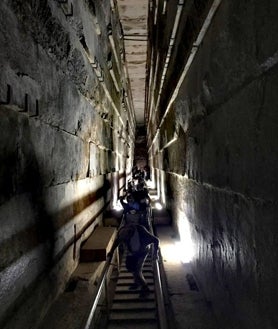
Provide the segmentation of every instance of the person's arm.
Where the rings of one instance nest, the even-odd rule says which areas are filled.
[[[129,207],[127,206],[129,205],[125,202],[124,201],[124,196],[123,196],[119,198],[121,204],[124,210],[124,212],[127,212]]]
[[[122,206],[123,206],[123,208],[126,203],[123,201],[124,197],[125,196],[121,196],[119,199]]]
[[[115,250],[120,244],[124,243],[124,240],[125,238],[123,234],[121,234],[121,230],[119,230],[117,234],[117,236],[112,246],[110,251],[108,252],[107,257],[112,258]]]
[[[149,200],[149,203],[151,203],[151,199],[149,194],[148,189],[145,189],[145,194],[146,194],[145,198]]]
[[[110,250],[107,255],[108,258],[112,259],[115,249],[118,247],[121,242],[119,238],[117,237],[114,242]]]
[[[125,243],[127,237],[126,234],[126,230],[125,232],[124,227],[123,227],[118,231],[117,236],[112,246],[110,251],[108,252],[107,257],[113,258],[112,257],[115,250],[120,244]]]
[[[157,237],[153,236],[152,235],[153,243],[152,241],[153,245],[153,254],[152,256],[154,260],[158,259],[159,242],[159,239]]]

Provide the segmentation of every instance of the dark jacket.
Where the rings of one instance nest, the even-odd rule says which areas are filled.
[[[132,225],[127,225],[123,227],[119,230],[115,241],[108,256],[112,256],[115,249],[121,244],[125,244],[131,254],[141,255],[147,253],[151,244],[155,245],[154,246],[153,251],[153,256],[156,260],[159,246],[159,239],[155,236],[148,232],[146,228],[141,225],[134,224]]]

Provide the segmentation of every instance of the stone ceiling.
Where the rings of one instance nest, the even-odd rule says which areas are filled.
[[[148,5],[148,0],[117,0],[119,13],[124,33],[124,38],[126,58],[127,68],[130,81],[132,95],[135,113],[136,123],[138,127],[144,125],[145,92],[146,67],[147,45],[147,34],[148,36],[147,27]]]

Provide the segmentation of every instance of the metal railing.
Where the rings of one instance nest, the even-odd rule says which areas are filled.
[[[112,266],[117,266],[119,269],[119,256],[117,253],[117,264],[111,263],[112,257],[107,259],[102,270],[100,275],[99,280],[93,293],[91,300],[92,300],[92,304],[88,313],[82,324],[81,329],[88,329],[92,328],[92,323],[96,314],[96,310],[99,305],[102,294],[104,291],[104,301],[101,306],[105,305],[106,309],[106,313],[108,314],[109,308],[108,286],[108,279],[109,281],[110,277],[108,274],[111,265]]]
[[[154,275],[155,291],[157,307],[157,314],[159,322],[159,329],[167,329],[168,327],[168,323],[166,314],[165,309],[165,304],[163,291],[164,291],[161,278],[160,266],[159,263],[161,260],[161,255],[159,251],[159,258],[155,260],[154,264],[153,265]],[[151,233],[154,234],[152,226],[151,227]],[[153,251],[153,245],[152,247],[152,253]]]

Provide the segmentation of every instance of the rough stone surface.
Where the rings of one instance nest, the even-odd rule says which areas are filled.
[[[122,40],[118,37],[121,28],[117,10],[111,8],[111,1],[33,1],[3,0],[0,5],[0,140],[0,158],[1,162],[0,175],[0,247],[1,251],[0,270],[0,328],[36,328],[55,299],[64,288],[79,261],[80,244],[92,233],[96,225],[102,225],[103,213],[110,208],[112,192],[116,195],[125,182],[125,172],[130,172],[133,153],[135,117],[127,103],[123,109],[122,95],[127,94],[127,82],[124,76],[123,60],[121,56]],[[115,48],[114,51],[106,30],[110,23]],[[119,65],[115,65],[117,56]]]
[[[278,12],[278,3],[273,0],[263,2],[255,0],[247,3],[239,1],[222,1],[217,10],[172,104],[165,113],[171,95],[164,93],[160,108],[155,112],[151,104],[156,102],[155,93],[149,104],[153,119],[148,134],[157,186],[173,213],[174,223],[181,236],[185,234],[185,226],[189,225],[195,251],[193,271],[198,283],[222,324],[221,328],[237,329],[264,328],[273,329],[278,326],[277,307],[277,231],[277,165],[278,161],[277,142],[278,135],[277,96],[277,40],[271,37],[278,28],[274,13]],[[183,61],[193,48],[182,44],[177,41],[171,62],[174,72],[169,69],[163,89],[169,92],[175,89],[179,71],[183,69]],[[192,30],[192,35],[198,37],[197,28],[192,17],[191,24],[184,26],[182,21],[178,31]],[[157,32],[160,36],[171,28],[172,23],[167,21],[166,26]],[[162,50],[161,44],[154,44],[152,49],[155,55]],[[156,87],[160,84],[160,73],[150,78],[158,80]],[[162,188],[164,182],[167,187],[163,194]]]

